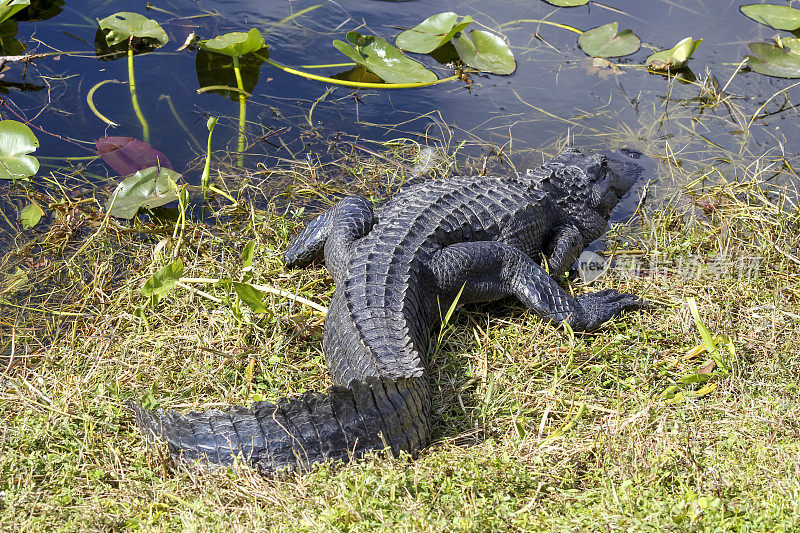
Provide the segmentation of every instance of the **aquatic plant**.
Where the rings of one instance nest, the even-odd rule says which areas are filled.
[[[140,14],[129,12],[118,12],[98,21],[98,32],[102,34],[109,49],[127,42],[128,75],[132,106],[142,126],[142,137],[145,142],[149,141],[149,126],[141,110],[137,97],[133,63],[134,49],[134,43],[135,39],[148,50],[158,48],[168,43],[168,36],[161,26],[153,19],[149,19]]]

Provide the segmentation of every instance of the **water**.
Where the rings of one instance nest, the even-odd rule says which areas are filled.
[[[99,61],[93,53],[97,19],[122,10],[136,11],[155,19],[166,29],[171,42],[155,52],[134,57],[140,105],[151,126],[151,143],[170,158],[179,172],[205,148],[207,116],[221,116],[213,147],[235,149],[237,102],[216,93],[198,94],[197,52],[176,50],[191,32],[206,38],[225,32],[260,28],[271,47],[271,59],[290,66],[348,61],[330,43],[352,29],[379,35],[392,42],[401,27],[411,27],[433,13],[452,10],[508,37],[519,66],[513,76],[473,75],[470,87],[457,81],[419,89],[393,91],[336,89],[315,105],[330,86],[287,74],[262,64],[248,106],[250,145],[246,166],[275,164],[281,158],[296,158],[325,149],[312,138],[301,136],[311,123],[321,140],[339,132],[363,139],[384,140],[407,138],[430,146],[445,145],[465,156],[503,151],[506,172],[537,165],[567,142],[591,148],[626,146],[702,168],[721,159],[768,157],[794,159],[800,150],[799,120],[793,103],[800,89],[795,82],[739,71],[749,42],[769,40],[782,33],[744,17],[737,8],[754,0],[615,0],[562,10],[535,0],[415,0],[410,2],[297,0],[258,2],[173,0],[158,3],[159,10],[147,11],[145,2],[83,1],[37,3],[56,15],[42,21],[20,21],[17,38],[28,46],[28,52],[63,51],[59,56],[41,59],[24,69],[16,63],[0,81],[0,92],[6,105],[0,109],[3,118],[29,120],[37,129],[43,166],[37,179],[41,184],[54,167],[85,164],[49,158],[93,155],[95,139],[107,135],[142,137],[141,127],[133,111],[127,85],[111,83],[98,87],[93,100],[100,112],[121,125],[112,129],[88,109],[87,92],[102,80],[127,80],[127,60]],[[615,20],[654,47],[670,47],[686,36],[705,39],[689,64],[700,80],[715,79],[730,97],[729,103],[710,107],[699,84],[681,84],[639,68],[651,51],[646,47],[622,60],[621,74],[595,68],[578,46],[576,33],[547,25],[513,20],[544,19],[586,30]],[[100,162],[93,162],[81,179],[58,176],[66,187],[108,183],[119,179]],[[10,222],[0,222],[8,238],[18,231],[13,223],[22,200],[0,204]],[[414,55],[443,78],[454,71],[428,57]],[[317,4],[321,6],[284,24],[277,24],[285,17]],[[185,173],[186,180],[197,185],[200,172],[196,165]],[[791,182],[797,178],[778,163],[775,171]],[[313,73],[331,75],[346,68],[312,69]],[[8,182],[0,184],[0,192],[11,190]]]

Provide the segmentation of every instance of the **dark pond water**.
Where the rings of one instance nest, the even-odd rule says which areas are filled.
[[[34,65],[14,65],[0,81],[2,118],[25,119],[38,129],[43,176],[65,161],[50,158],[93,155],[95,139],[107,135],[141,137],[141,128],[132,108],[126,84],[103,84],[93,97],[99,111],[121,125],[111,129],[89,110],[87,92],[100,81],[128,79],[126,60],[99,61],[93,52],[97,19],[122,10],[140,12],[162,23],[171,42],[156,52],[135,56],[135,67],[141,107],[151,126],[151,142],[181,170],[204,149],[208,115],[221,116],[213,147],[235,149],[237,102],[221,94],[198,94],[197,52],[176,50],[192,31],[202,38],[233,30],[260,29],[271,46],[271,59],[293,66],[348,61],[330,44],[350,30],[370,31],[393,42],[399,27],[410,27],[433,14],[449,10],[473,17],[477,23],[508,38],[519,65],[513,76],[473,76],[471,87],[457,81],[425,88],[392,91],[336,89],[313,108],[313,126],[328,136],[341,132],[377,141],[404,137],[432,145],[445,143],[452,149],[465,142],[460,153],[486,153],[499,146],[518,169],[541,164],[543,151],[551,154],[568,139],[577,146],[602,147],[625,145],[697,166],[698,172],[715,162],[751,160],[773,165],[787,181],[797,180],[780,158],[792,161],[800,151],[800,121],[793,103],[800,91],[793,80],[776,79],[740,70],[749,43],[784,34],[744,17],[737,8],[754,0],[607,0],[578,8],[560,9],[538,0],[417,0],[399,3],[373,0],[173,1],[157,2],[157,10],[147,10],[147,2],[101,1],[37,2],[51,19],[19,22],[17,38],[28,46],[28,52],[63,51],[63,55],[41,59]],[[252,144],[245,166],[270,165],[278,158],[301,158],[318,148],[300,136],[312,106],[330,86],[284,73],[268,65],[262,65],[248,104],[248,132],[252,141],[266,134],[267,140]],[[651,49],[645,48],[621,60],[621,72],[595,68],[578,46],[576,33],[527,20],[545,19],[584,30],[615,21],[635,32],[647,46],[668,48],[686,36],[705,39],[689,63],[698,81],[687,85],[641,68]],[[714,79],[730,98],[716,106],[702,86]],[[444,78],[454,71],[424,56],[420,60]],[[97,161],[87,169],[97,180],[114,177]],[[286,24],[277,24],[291,14],[316,5],[320,6]],[[329,76],[347,68],[313,69],[315,73]],[[5,204],[7,218],[14,221],[18,206]],[[188,182],[198,183],[199,169],[185,174]],[[736,168],[733,164],[728,179],[746,179]]]

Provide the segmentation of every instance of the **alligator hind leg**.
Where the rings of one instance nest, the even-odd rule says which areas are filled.
[[[345,259],[345,255],[349,250],[349,246],[353,241],[366,235],[371,229],[374,222],[374,215],[370,202],[361,196],[350,196],[342,199],[330,209],[311,220],[308,225],[291,243],[283,257],[287,267],[303,267],[324,256],[329,270],[335,272]]]
[[[494,300],[514,295],[539,316],[553,322],[566,321],[574,330],[591,330],[623,311],[645,307],[646,303],[633,295],[610,290],[574,297],[570,296],[541,266],[517,248],[502,242],[492,241],[481,241],[454,244],[435,253],[429,265],[437,284],[437,292],[449,303],[461,292],[460,302],[464,303]]]

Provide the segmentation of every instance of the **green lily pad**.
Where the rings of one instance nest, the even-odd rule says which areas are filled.
[[[416,26],[399,34],[396,39],[396,46],[407,51],[418,53],[429,53],[451,40],[455,34],[461,31],[474,21],[469,15],[456,22],[459,16],[453,12],[445,12],[431,16]]]
[[[144,40],[156,48],[165,45],[169,39],[162,27],[154,20],[137,13],[127,12],[118,12],[99,21],[99,28],[105,32],[105,39],[108,46],[112,47],[134,37]]]
[[[800,39],[794,38],[780,40],[777,44],[757,42],[748,45],[754,55],[747,56],[747,66],[756,72],[765,75],[786,78],[800,78]]]
[[[495,74],[506,75],[513,73],[517,67],[513,54],[508,46],[502,38],[490,32],[482,30],[473,30],[468,35],[462,32],[455,35],[453,43],[460,57],[464,63],[479,70]]]
[[[131,219],[135,216],[139,207],[154,208],[178,200],[177,186],[175,182],[181,174],[165,167],[152,167],[138,171],[125,178],[117,187],[114,193],[105,204],[105,208],[110,211],[110,215],[118,218]]]
[[[217,53],[232,57],[240,57],[246,54],[257,51],[263,48],[265,43],[262,35],[257,28],[253,28],[246,33],[242,32],[232,32],[221,35],[209,40],[199,41],[196,45],[202,50]]]
[[[585,31],[579,38],[579,45],[587,54],[593,57],[616,57],[628,55],[637,51],[641,45],[640,39],[629,28],[618,32],[618,23],[615,22]]]
[[[15,38],[18,32],[18,25],[16,20],[7,20],[7,21],[0,23],[0,55],[20,55],[24,53],[27,48],[27,46]]]
[[[43,209],[35,202],[31,202],[21,210],[19,218],[23,228],[28,229],[34,227],[41,219],[45,214]]]
[[[359,64],[363,66],[386,82],[391,83],[426,83],[433,82],[438,79],[436,75],[419,63],[405,56],[395,47],[377,36],[365,36],[352,30],[345,35],[348,43],[338,40],[333,41],[333,46]]]
[[[21,10],[30,5],[30,0],[0,0],[0,23],[5,21]]]
[[[26,155],[37,150],[39,144],[38,140],[29,127],[22,123],[11,120],[1,120],[0,125],[0,179],[15,179],[26,180],[35,174],[39,168],[39,162],[34,156]]]
[[[689,36],[676,44],[673,48],[657,52],[648,57],[646,61],[646,66],[654,70],[673,70],[671,71],[679,70],[684,67],[697,48],[701,43],[703,39],[694,40]]]
[[[584,5],[588,3],[588,0],[545,0],[546,2],[559,7],[574,7]]]
[[[739,7],[741,12],[748,17],[758,22],[772,27],[779,30],[793,31],[800,28],[800,10],[786,6],[766,4],[752,4]]]

